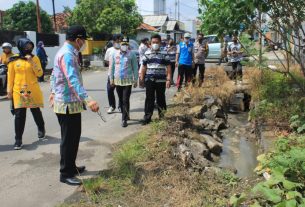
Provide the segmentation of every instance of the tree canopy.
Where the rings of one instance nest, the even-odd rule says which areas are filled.
[[[37,22],[36,9],[36,5],[34,2],[30,1],[26,3],[26,2],[21,1],[18,3],[14,4],[12,8],[7,10],[5,15],[4,18],[4,23],[3,25],[4,29],[8,30],[27,31],[37,31]],[[52,31],[52,23],[49,16],[45,11],[40,8],[40,9],[42,32],[47,33],[53,32]]]
[[[101,0],[77,0],[76,2],[77,4],[72,13],[72,15],[68,22],[71,24],[80,24],[84,26],[91,35],[97,33],[106,33],[111,34],[116,28],[121,27],[122,33],[127,34],[134,34],[135,30],[139,25],[142,21],[142,17],[137,11],[135,0],[107,0],[109,1]]]

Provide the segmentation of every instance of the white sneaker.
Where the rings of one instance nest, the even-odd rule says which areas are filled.
[[[112,107],[110,107],[107,112],[109,114],[111,114],[116,110]]]

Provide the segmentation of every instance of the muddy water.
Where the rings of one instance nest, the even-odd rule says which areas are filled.
[[[229,114],[229,118],[228,120],[230,127],[227,129],[222,131],[223,141],[223,145],[224,145],[219,164],[218,166],[232,169],[232,168],[237,170],[237,176],[242,177],[248,177],[254,174],[253,170],[257,166],[257,162],[256,158],[258,154],[260,154],[258,146],[253,138],[251,138],[251,128],[249,122],[247,121],[248,117],[248,113],[240,113],[238,114]]]

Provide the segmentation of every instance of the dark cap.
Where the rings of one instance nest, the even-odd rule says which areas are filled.
[[[78,38],[82,39],[86,39],[88,38],[87,33],[84,27],[80,25],[74,25],[69,27],[66,33],[66,38],[68,39],[70,39],[74,40]]]
[[[129,44],[129,38],[127,37],[123,37],[122,42],[121,40],[121,44]]]

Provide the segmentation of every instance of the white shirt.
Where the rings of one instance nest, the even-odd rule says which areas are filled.
[[[112,56],[113,52],[114,50],[115,52],[115,48],[113,47],[109,47],[111,48],[108,48],[105,54],[104,59],[106,61],[110,61],[110,57]]]

